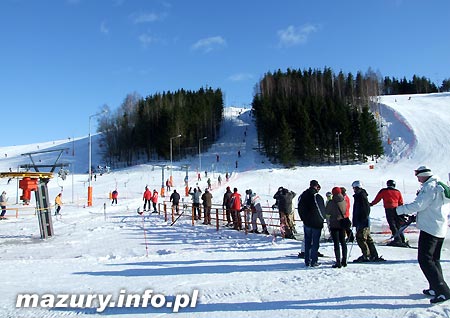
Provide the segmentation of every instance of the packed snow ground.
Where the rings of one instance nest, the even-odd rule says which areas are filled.
[[[53,218],[55,236],[46,240],[40,239],[38,222],[33,210],[34,197],[30,207],[23,207],[17,197],[17,182],[0,179],[0,191],[7,191],[9,198],[8,208],[20,208],[18,219],[12,210],[8,211],[8,220],[0,221],[0,263],[2,271],[0,289],[0,317],[68,317],[72,316],[141,317],[173,316],[182,317],[419,317],[449,317],[450,304],[431,305],[421,291],[428,286],[416,261],[416,249],[377,246],[379,253],[390,262],[373,264],[350,264],[344,269],[331,269],[334,258],[332,243],[323,242],[319,250],[328,257],[321,258],[322,266],[312,269],[307,268],[297,256],[302,242],[271,236],[242,233],[222,227],[217,231],[213,226],[193,225],[184,216],[172,227],[161,215],[151,214],[144,218],[135,212],[142,204],[142,194],[145,186],[160,190],[162,180],[160,163],[150,163],[97,176],[94,186],[94,205],[86,208],[88,152],[86,137],[38,144],[0,148],[0,171],[16,170],[19,164],[29,163],[29,158],[20,154],[40,150],[66,148],[60,161],[71,163],[70,169],[76,172],[65,180],[54,178],[48,183],[51,200],[63,189],[62,218]],[[249,188],[262,197],[266,208],[274,203],[272,196],[280,185],[299,193],[307,188],[311,179],[317,179],[322,187],[322,195],[336,185],[347,187],[351,196],[351,181],[362,180],[371,200],[388,179],[395,179],[407,202],[412,201],[419,186],[412,170],[425,163],[446,182],[450,171],[447,158],[449,151],[450,94],[423,95],[382,97],[379,107],[387,156],[378,162],[356,165],[300,167],[284,169],[272,164],[256,152],[256,131],[249,110],[228,109],[220,139],[210,146],[205,139],[202,145],[207,152],[201,156],[203,180],[198,185],[206,188],[205,169],[213,182],[213,202],[220,204],[226,186],[237,187],[242,194]],[[193,290],[200,290],[195,308],[183,308],[176,314],[169,308],[109,308],[100,313],[94,308],[15,308],[18,293],[57,294],[112,294],[116,299],[123,289],[130,293],[141,293],[148,288],[173,300],[180,293],[192,294]],[[189,163],[191,185],[195,185],[199,158],[195,156],[174,164],[173,174],[176,188],[182,193],[185,173],[181,166]],[[373,238],[380,243],[389,238],[382,203],[371,209]],[[445,276],[450,281],[450,240],[446,240],[442,256],[442,265]],[[118,206],[111,206],[108,195],[116,186],[119,192]],[[413,246],[417,245],[418,232],[413,226],[407,236]],[[350,246],[350,261],[361,255],[357,244]],[[230,181],[217,185],[218,174],[224,178],[226,171],[233,173]],[[100,164],[97,144],[94,136],[93,165]],[[54,152],[39,156],[39,162],[54,161]],[[269,225],[274,223],[269,212],[265,217]],[[297,231],[302,232],[301,223],[297,222]]]

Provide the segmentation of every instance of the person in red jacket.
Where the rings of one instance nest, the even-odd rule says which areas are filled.
[[[408,244],[405,238],[403,233],[398,233],[399,228],[406,222],[402,217],[397,215],[396,210],[397,207],[403,205],[403,198],[401,192],[395,188],[396,184],[394,180],[388,180],[386,184],[388,186],[380,190],[374,199],[370,204],[370,206],[376,205],[381,200],[383,200],[383,205],[385,209],[386,217],[390,229],[392,233],[392,237],[395,238],[387,245],[406,247],[408,247]]]
[[[152,196],[152,194],[150,190],[149,190],[147,186],[146,185],[145,190],[143,196],[144,205],[143,210],[146,211],[147,211],[147,203],[150,210],[150,204]]]
[[[118,192],[116,188],[112,193],[111,195],[112,199],[112,201],[111,205],[113,205],[115,203],[117,205]]]
[[[237,188],[233,188],[233,193],[231,197],[231,210],[232,214],[233,226],[235,230],[242,230],[242,221],[240,211],[241,213],[241,208],[242,200]]]
[[[158,193],[156,189],[153,190],[153,194],[151,198],[151,199],[153,206],[153,213],[158,213],[157,208],[158,197]]]

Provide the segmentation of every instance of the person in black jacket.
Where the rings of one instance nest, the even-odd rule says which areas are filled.
[[[362,188],[362,184],[359,180],[352,182],[352,187],[354,191],[353,219],[352,223],[356,230],[356,240],[363,254],[358,258],[353,261],[356,262],[382,261],[385,260],[379,257],[377,251],[370,233],[369,217],[370,215],[370,204],[368,200],[368,195],[365,189]]]
[[[170,201],[172,202],[172,209],[176,211],[174,212],[177,214],[179,214],[179,205],[180,197],[179,193],[175,190],[174,190],[170,197]]]
[[[302,193],[298,201],[298,210],[300,218],[303,222],[304,228],[305,263],[306,266],[314,267],[320,265],[318,262],[318,255],[319,243],[324,221],[325,210],[325,206],[323,198],[319,193],[320,186],[317,180],[310,180],[310,187]]]

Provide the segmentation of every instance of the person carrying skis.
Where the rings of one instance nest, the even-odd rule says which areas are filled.
[[[379,257],[373,240],[370,234],[369,215],[370,217],[370,204],[368,200],[368,195],[365,189],[363,189],[361,181],[357,180],[352,183],[352,187],[354,191],[353,218],[352,223],[356,230],[356,240],[362,252],[361,256],[352,262],[357,262],[384,261],[384,258]]]
[[[158,199],[159,194],[155,188],[153,191],[153,193],[151,199],[153,207],[153,213],[158,213],[157,209],[157,205]]]
[[[319,243],[324,221],[325,207],[323,198],[319,193],[320,186],[317,180],[310,180],[310,187],[302,193],[298,200],[298,211],[300,218],[303,222],[304,228],[304,253],[305,265],[308,266],[315,267],[321,265],[318,261],[318,255]]]
[[[178,214],[179,214],[179,206],[180,196],[176,189],[174,189],[173,192],[170,197],[170,202],[172,202],[172,210],[175,210],[175,213]]]
[[[395,188],[396,184],[394,180],[388,180],[386,184],[388,186],[380,190],[376,196],[370,204],[370,206],[374,206],[383,199],[383,205],[385,209],[385,215],[394,239],[386,245],[405,247],[410,247],[405,238],[404,234],[398,232],[399,228],[407,221],[401,216],[397,215],[396,210],[397,207],[403,205],[403,198],[401,192]]]
[[[203,202],[204,212],[204,222],[201,224],[210,225],[211,225],[211,215],[212,199],[213,197],[208,188],[206,188],[201,198]]]
[[[421,187],[414,201],[410,203],[397,207],[396,211],[398,215],[410,215],[415,214],[417,227],[420,231],[418,245],[418,262],[423,273],[429,284],[429,288],[423,290],[423,294],[435,297],[430,300],[430,303],[439,303],[450,299],[450,290],[444,278],[440,262],[441,250],[447,233],[448,225],[448,208],[443,209],[444,201],[444,189],[437,183],[437,179],[432,172],[427,166],[421,166],[415,170],[415,175]]]
[[[347,266],[347,246],[345,238],[346,233],[345,228],[343,228],[340,222],[345,216],[346,203],[339,187],[334,187],[332,190],[332,198],[326,206],[326,211],[329,216],[329,227],[331,235],[334,245],[334,249],[335,257],[336,261],[332,268],[339,268]],[[342,260],[341,257],[341,247],[342,249]]]
[[[146,185],[143,195],[144,206],[143,207],[144,212],[147,211],[147,203],[148,205],[148,209],[150,209],[150,203],[152,195],[151,191],[149,190],[147,186]]]

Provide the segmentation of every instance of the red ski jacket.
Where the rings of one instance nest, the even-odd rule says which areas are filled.
[[[402,195],[400,191],[394,188],[390,187],[386,188],[384,188],[380,190],[374,199],[370,204],[371,206],[376,205],[382,198],[384,208],[395,208],[399,206],[403,205],[403,199]]]

